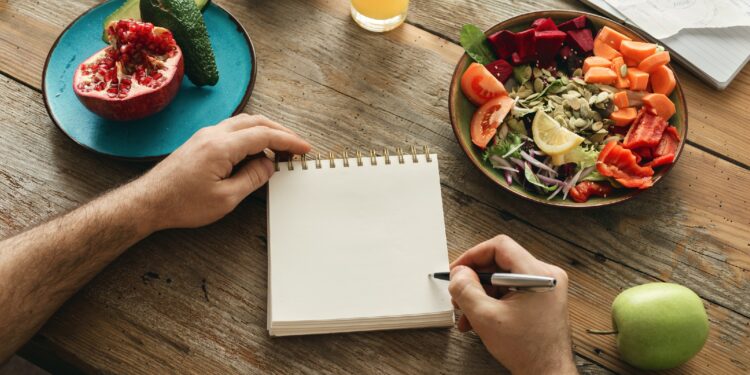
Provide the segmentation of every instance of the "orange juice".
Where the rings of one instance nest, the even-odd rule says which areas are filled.
[[[408,9],[408,0],[351,0],[351,7],[352,16],[357,23],[364,28],[371,31],[380,32],[387,31],[397,27],[405,20]]]

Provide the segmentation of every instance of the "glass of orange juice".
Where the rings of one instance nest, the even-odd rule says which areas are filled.
[[[367,30],[375,32],[383,32],[391,30],[402,24],[406,18],[409,0],[351,0],[351,13],[354,20],[362,27]]]

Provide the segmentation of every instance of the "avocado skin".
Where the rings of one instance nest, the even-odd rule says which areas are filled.
[[[183,52],[185,60],[185,72],[191,82],[198,86],[214,85],[218,82],[219,76],[212,47],[205,24],[199,9],[193,0],[140,0],[140,7],[142,19],[155,25],[169,29]]]

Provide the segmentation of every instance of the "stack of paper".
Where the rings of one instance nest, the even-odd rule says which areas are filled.
[[[750,59],[750,0],[694,0],[690,1],[670,0],[581,0],[586,4],[619,21],[643,29],[651,38],[671,49],[672,58],[715,87],[721,89],[725,89]]]
[[[448,260],[437,159],[433,154],[430,161],[423,155],[419,155],[415,163],[411,155],[404,157],[403,164],[393,155],[389,164],[380,156],[372,166],[369,158],[363,158],[361,167],[355,158],[350,158],[346,167],[341,159],[334,160],[334,168],[325,160],[317,169],[314,162],[308,161],[308,170],[296,162],[292,171],[283,163],[269,182],[269,260],[268,328],[271,336],[277,336],[442,326],[452,326],[454,322],[453,309],[447,289],[447,282],[430,278],[428,274],[448,270]]]

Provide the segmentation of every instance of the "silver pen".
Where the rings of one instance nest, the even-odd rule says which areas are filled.
[[[505,287],[513,289],[542,288],[552,289],[556,286],[557,280],[552,277],[523,274],[505,273],[487,273],[477,272],[481,284]],[[450,280],[450,272],[438,272],[430,275],[432,278],[443,280]]]

